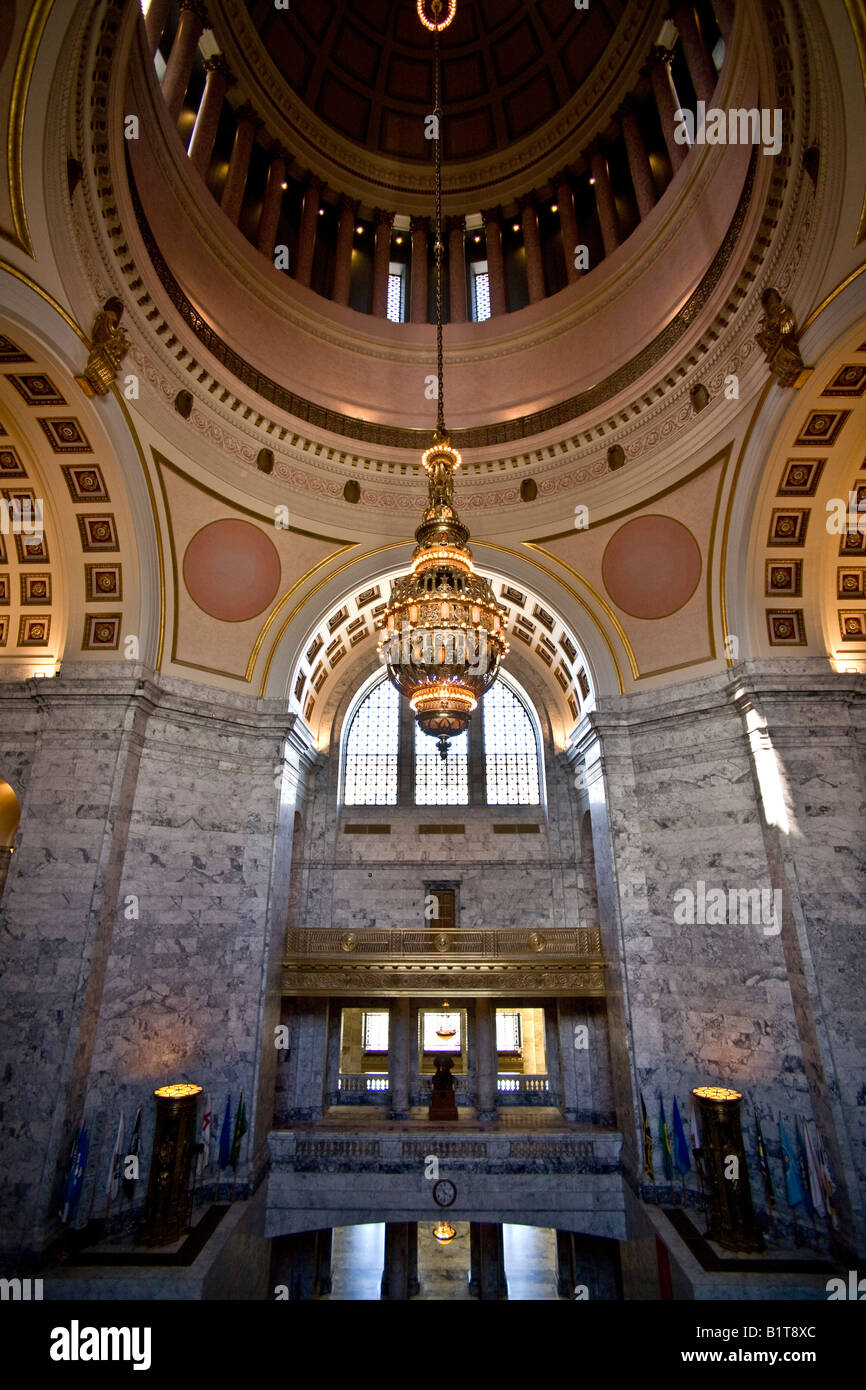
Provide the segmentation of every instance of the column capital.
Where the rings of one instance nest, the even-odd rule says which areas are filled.
[[[373,211],[373,219],[377,226],[385,224],[392,227],[396,212],[376,207]]]
[[[280,160],[286,167],[291,163],[292,157],[289,151],[279,142],[275,141],[270,148],[269,153],[271,160]]]
[[[257,130],[265,124],[263,119],[257,113],[255,109],[249,101],[244,101],[236,110],[236,116],[238,123],[247,122]]]
[[[465,216],[461,215],[448,215],[445,219],[445,231],[449,236],[453,233],[458,231],[462,233],[466,232],[465,220]]]
[[[638,106],[633,94],[629,93],[625,97],[615,112],[614,117],[619,123],[626,117],[637,117],[638,113]]]
[[[534,190],[517,197],[517,201],[520,211],[523,212],[526,208],[530,208],[537,213],[539,200]]]
[[[207,10],[204,0],[180,0],[180,12],[190,11],[196,15],[202,22],[205,26],[209,25],[209,19]]]
[[[498,206],[492,208],[484,209],[481,213],[483,224],[486,228],[491,223],[501,226],[503,219],[502,207]]]
[[[597,136],[586,146],[584,153],[590,160],[597,156],[606,157],[606,148]]]
[[[342,192],[338,199],[338,206],[341,212],[347,210],[351,211],[353,217],[356,216],[360,206],[360,200]]]
[[[424,232],[425,235],[429,235],[431,219],[429,217],[420,215],[411,217],[410,226],[412,232]]]
[[[674,55],[674,51],[663,46],[659,45],[654,45],[651,51],[649,66],[663,65],[668,66],[673,61]]]
[[[573,180],[573,173],[569,166],[561,170],[552,176],[551,181],[554,187],[558,189],[566,186],[572,192],[574,187]]]
[[[327,187],[326,182],[322,178],[311,171],[308,171],[304,180],[304,187],[305,191],[310,190],[321,192]]]
[[[210,74],[212,72],[222,76],[228,86],[234,85],[236,79],[230,69],[227,61],[223,54],[219,53],[205,59],[203,65],[206,73]]]

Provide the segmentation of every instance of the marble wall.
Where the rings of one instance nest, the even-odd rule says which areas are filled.
[[[71,1140],[84,1115],[90,1131],[91,1152],[80,1210],[102,1217],[107,1169],[121,1108],[129,1131],[137,1106],[143,1104],[141,1197],[143,1201],[154,1115],[153,1088],[172,1080],[202,1084],[220,1117],[229,1093],[234,1112],[243,1089],[249,1126],[237,1175],[242,1189],[266,1163],[266,1136],[272,1120],[280,971],[287,907],[293,816],[309,753],[281,702],[248,699],[163,679],[121,662],[117,667],[66,667],[57,679],[0,687],[4,736],[18,753],[1,764],[22,803],[21,824],[1,913],[4,959],[3,1056],[9,1060],[3,1133],[5,1186],[4,1239],[11,1249],[42,1247],[57,1230],[56,1207]]]
[[[674,1095],[682,1108],[695,1084],[726,1084],[743,1091],[747,1153],[752,1157],[752,1189],[759,1209],[765,1202],[755,1163],[753,1107],[760,1113],[778,1194],[784,1188],[777,1136],[778,1117],[817,1122],[840,1186],[841,1228],[863,1244],[864,1199],[862,1156],[863,1010],[859,995],[863,946],[863,680],[829,675],[825,663],[745,663],[730,674],[603,703],[582,724],[573,752],[586,763],[605,953],[618,967],[618,986],[609,1002],[613,1079],[627,1171],[640,1181],[639,1086],[644,1095],[656,1141],[659,1098],[664,1100],[669,1126]],[[711,889],[723,891],[712,906]]]

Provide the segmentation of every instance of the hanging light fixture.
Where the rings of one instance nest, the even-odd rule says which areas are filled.
[[[442,229],[440,32],[453,21],[457,0],[434,0],[416,0],[420,22],[433,33],[434,65],[435,246],[438,410],[432,444],[421,457],[428,479],[428,504],[417,531],[410,571],[393,582],[390,599],[380,622],[379,658],[386,663],[390,681],[409,701],[420,730],[436,739],[441,758],[446,758],[449,740],[464,733],[479,699],[495,681],[501,660],[510,650],[505,635],[506,610],[497,604],[490,582],[475,572],[468,544],[469,530],[460,520],[454,505],[454,475],[463,461],[453,446],[445,423],[443,365],[442,290],[443,233]]]
[[[443,1218],[439,1220],[433,1230],[434,1237],[442,1244],[450,1243],[456,1237],[456,1231],[454,1227]]]

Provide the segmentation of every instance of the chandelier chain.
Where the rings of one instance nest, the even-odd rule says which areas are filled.
[[[442,435],[446,434],[444,397],[442,277],[444,248],[443,239],[442,210],[441,147],[442,129],[440,39],[439,32],[437,28],[433,34],[434,54],[434,107],[435,125],[434,130],[436,239],[435,244],[436,278],[437,374],[437,432]]]

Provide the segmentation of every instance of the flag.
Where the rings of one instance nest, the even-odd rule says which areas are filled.
[[[673,1107],[674,1150],[676,1168],[682,1176],[690,1170],[691,1165],[688,1146],[676,1097],[675,1096]]]
[[[701,1142],[700,1131],[696,1101],[693,1092],[690,1097],[689,1127],[690,1125],[690,1141],[693,1150],[701,1148]]]
[[[229,1166],[231,1146],[231,1099],[228,1095],[220,1134],[219,1157],[219,1167],[222,1171]]]
[[[650,1124],[641,1090],[640,1095],[640,1101],[642,1118],[644,1158],[643,1171],[650,1181],[655,1182],[653,1160],[653,1144]]]
[[[244,1093],[241,1091],[229,1161],[234,1173],[237,1170],[241,1141],[248,1128],[246,1120]]]
[[[769,1207],[775,1207],[775,1197],[773,1183],[765,1147],[761,1124],[757,1111],[753,1107],[756,1132],[756,1139],[759,1167],[764,1184],[766,1199]]]
[[[816,1145],[826,1209],[832,1226],[835,1230],[839,1230],[839,1221],[835,1198],[836,1187],[833,1179],[820,1133],[816,1129]]]
[[[820,1163],[809,1126],[803,1121],[803,1131],[810,1193],[814,1209],[817,1215],[823,1219],[828,1215],[823,1190]]]
[[[86,1123],[82,1122],[71,1147],[68,1174],[64,1185],[59,1215],[62,1222],[68,1222],[80,1195],[86,1167],[89,1147],[89,1139]]]
[[[796,1158],[805,1208],[810,1221],[814,1216],[815,1211],[812,1199],[807,1157],[801,1119],[798,1115],[795,1120]]]
[[[199,1140],[201,1150],[197,1160],[197,1179],[201,1179],[210,1161],[211,1136],[213,1128],[211,1103],[209,1094],[205,1096],[204,1112],[200,1129]]]
[[[663,1100],[660,1096],[660,1110],[658,1136],[662,1152],[662,1158],[665,1177],[671,1179],[673,1170],[671,1146],[664,1108]]]
[[[114,1201],[119,1193],[124,1143],[124,1114],[121,1108],[114,1149],[109,1163],[106,1187],[106,1194],[110,1202]]]
[[[137,1158],[140,1154],[141,1138],[141,1127],[143,1108],[139,1105],[126,1157],[133,1156]],[[124,1173],[123,1182],[123,1194],[131,1201],[134,1196],[137,1177],[127,1177]]]
[[[785,1128],[780,1118],[779,1123],[779,1133],[786,1187],[786,1194],[790,1206],[794,1208],[804,1201],[804,1196],[800,1181],[798,1165]]]

